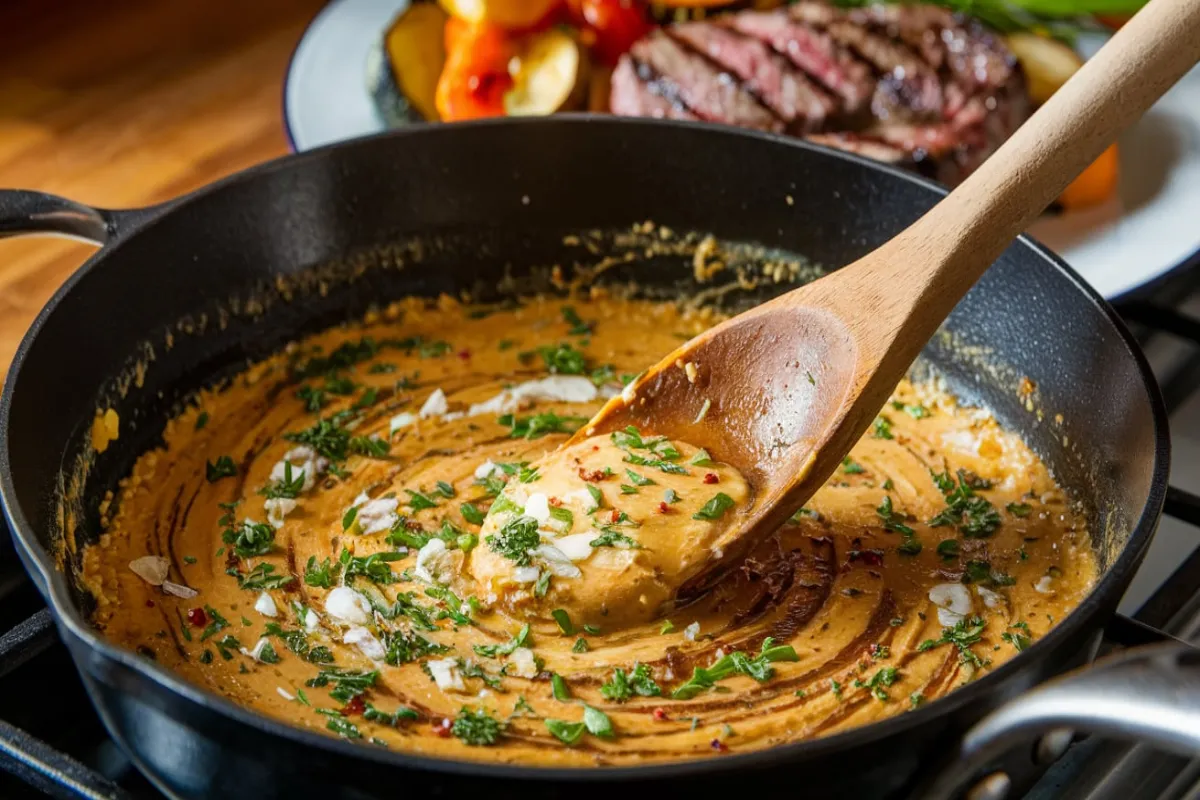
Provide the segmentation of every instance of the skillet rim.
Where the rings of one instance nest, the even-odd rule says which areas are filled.
[[[1032,646],[987,675],[913,711],[831,735],[733,755],[630,766],[594,767],[543,767],[437,757],[364,746],[272,719],[190,683],[166,668],[104,639],[83,617],[71,597],[64,574],[56,569],[23,513],[12,482],[8,432],[14,386],[40,330],[79,281],[129,240],[152,228],[164,215],[184,213],[195,200],[269,173],[332,157],[342,150],[374,146],[382,140],[437,136],[444,126],[448,131],[519,127],[568,127],[657,128],[677,138],[689,136],[760,140],[778,148],[801,149],[818,158],[839,159],[944,196],[947,188],[914,174],[846,152],[816,145],[801,139],[716,124],[592,114],[563,114],[540,118],[492,119],[432,126],[412,126],[279,157],[222,178],[155,208],[149,218],[91,255],[52,295],[22,338],[6,376],[0,400],[0,505],[26,565],[60,628],[101,657],[148,680],[164,690],[249,728],[338,755],[365,759],[388,766],[454,776],[527,781],[602,781],[607,783],[692,777],[746,768],[761,768],[777,761],[807,762],[843,749],[850,749],[892,738],[940,716],[949,716],[1010,680],[1039,653],[1045,653],[1080,634],[1119,585],[1126,585],[1145,554],[1160,518],[1167,491],[1170,461],[1170,444],[1164,399],[1146,357],[1113,308],[1062,259],[1024,233],[1014,240],[1057,271],[1113,328],[1135,365],[1150,404],[1154,433],[1154,462],[1149,493],[1120,554],[1082,602]],[[81,659],[72,651],[72,659],[82,668]]]

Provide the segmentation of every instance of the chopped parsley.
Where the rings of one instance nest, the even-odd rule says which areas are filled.
[[[635,663],[633,669],[628,675],[621,669],[615,669],[612,678],[600,687],[600,691],[603,697],[613,702],[622,703],[636,695],[646,697],[656,697],[662,694],[661,688],[654,680],[649,667],[644,664]]]
[[[986,488],[988,484],[972,478],[964,469],[957,470],[958,482],[947,472],[931,473],[935,483],[944,496],[947,507],[928,522],[932,527],[957,526],[967,537],[980,538],[988,536],[998,528],[1001,522],[1000,515],[991,502],[975,493],[975,488]]]
[[[350,438],[347,443],[348,452],[371,458],[383,458],[389,453],[389,443],[384,439],[365,436],[355,436]]]
[[[665,635],[674,632],[676,628],[673,622],[669,619],[664,621],[659,631],[659,635]]]
[[[330,710],[327,715],[329,718],[326,726],[329,730],[337,733],[345,738],[352,739],[358,739],[362,738],[362,734],[354,723],[344,717],[338,712]]]
[[[304,580],[305,584],[314,587],[329,588],[333,587],[340,571],[340,562],[331,563],[330,558],[325,558],[322,562],[318,563],[315,556],[310,556],[305,568]]]
[[[449,647],[433,642],[414,632],[407,633],[401,630],[391,632],[384,632],[384,644],[386,652],[385,660],[389,665],[396,666],[412,662],[429,655],[439,655],[450,651]]]
[[[847,456],[842,462],[843,472],[848,475],[865,473],[865,468]]]
[[[552,412],[547,412],[528,417],[518,417],[512,414],[507,414],[498,418],[498,423],[511,429],[509,434],[510,438],[522,438],[530,440],[554,433],[573,433],[587,421],[586,417],[572,415],[560,416]]]
[[[240,575],[237,576],[240,589],[253,590],[276,589],[284,588],[293,582],[294,578],[288,574],[277,574],[273,565],[265,563],[260,563],[244,576]]]
[[[451,728],[452,734],[469,746],[491,746],[496,744],[503,733],[505,724],[495,718],[485,709],[480,707],[474,708],[462,707]]]
[[[306,686],[317,688],[327,687],[331,684],[330,696],[335,700],[342,703],[347,703],[364,693],[374,685],[379,676],[378,670],[363,672],[332,668],[320,670],[317,676],[307,681]]]
[[[236,554],[244,558],[267,554],[272,550],[275,537],[275,531],[270,525],[263,523],[257,523],[246,519],[240,526],[225,529],[222,534],[222,540],[227,544],[233,546]]]
[[[588,371],[584,354],[567,343],[563,343],[556,346],[546,346],[538,348],[537,352],[541,357],[547,370],[552,374],[581,375]]]
[[[409,499],[406,504],[410,506],[414,512],[422,510],[436,508],[438,503],[422,492],[405,489],[405,492],[409,495]]]
[[[639,474],[630,469],[626,469],[625,472],[632,484],[636,486],[644,486],[655,485],[655,481]]]
[[[693,519],[700,520],[714,521],[720,519],[724,513],[735,505],[734,500],[724,493],[717,493],[714,497],[709,500],[703,507],[692,516]]]
[[[484,519],[484,515],[473,503],[463,503],[460,507],[460,512],[466,522],[476,525],[482,525]]]
[[[904,523],[907,518],[905,514],[898,512],[894,509],[892,500],[890,496],[885,495],[883,500],[876,510],[877,515],[881,520],[886,530],[898,533],[911,537],[914,533],[913,529]]]
[[[204,609],[210,620],[209,624],[206,626],[201,635],[201,641],[205,641],[212,636],[229,625],[228,620],[212,607],[205,604]]]
[[[688,463],[695,466],[706,467],[713,466],[715,463],[706,449],[700,449],[689,459]]]
[[[971,649],[971,645],[979,642],[986,625],[985,621],[980,617],[974,616],[969,618],[961,620],[952,627],[943,628],[942,634],[937,640],[929,639],[920,643],[917,648],[919,652],[924,652],[949,643],[959,650],[961,663],[978,667],[983,666],[983,661]]]
[[[259,493],[269,499],[276,499],[280,498],[295,499],[303,490],[306,478],[305,470],[293,475],[293,468],[290,462],[285,461],[283,478],[264,487]]]
[[[570,306],[563,306],[561,312],[564,322],[571,326],[568,334],[583,336],[592,333],[592,324],[582,320],[574,308]]]
[[[237,475],[237,469],[236,465],[231,457],[227,455],[222,455],[217,458],[215,462],[206,462],[206,478],[209,483],[214,483],[226,477],[232,477]]]
[[[871,435],[875,438],[889,440],[894,439],[891,420],[885,416],[881,415],[874,420]]]
[[[1006,510],[1015,517],[1022,518],[1028,517],[1032,510],[1032,506],[1024,503],[1010,503],[1006,505]]]
[[[952,560],[956,558],[960,555],[960,544],[958,540],[954,539],[947,539],[940,542],[937,547],[937,552],[940,557],[945,560]]]
[[[203,429],[206,426],[210,419],[210,414],[206,411],[201,411],[198,415],[195,422],[194,430],[198,431]]]
[[[305,660],[317,664],[332,664],[334,659],[331,651],[325,646],[311,647],[305,632],[301,630],[285,630],[278,623],[271,622],[266,625],[265,634],[271,636],[275,636],[281,639],[290,651]]]
[[[551,614],[552,618],[554,619],[563,635],[569,636],[574,634],[575,628],[567,611],[563,609],[560,608],[552,610]]]
[[[672,692],[671,698],[682,700],[691,699],[705,690],[712,687],[719,681],[736,674],[744,674],[761,683],[771,679],[775,673],[771,663],[779,661],[798,661],[799,657],[791,645],[775,646],[773,638],[769,637],[763,641],[759,655],[753,659],[739,651],[729,653],[707,668],[695,667],[691,678]]]
[[[516,635],[505,644],[479,645],[473,645],[474,652],[481,657],[494,658],[500,655],[509,655],[519,648],[526,646],[530,635],[530,626],[526,623]]]
[[[394,712],[388,713],[374,707],[370,703],[366,703],[363,716],[368,721],[393,727],[397,727],[402,720],[414,720],[419,719],[419,714],[415,710],[405,707],[400,707]]]
[[[590,648],[586,639],[582,637],[578,637],[572,647],[572,653],[584,653],[589,652]]]
[[[291,432],[283,434],[284,439],[311,447],[317,453],[333,461],[344,461],[347,455],[351,435],[334,420],[342,419],[337,414],[334,417],[320,420],[309,428],[298,432]]]
[[[964,572],[961,581],[966,584],[977,583],[995,587],[1015,585],[1015,579],[1004,573],[994,571],[988,561],[980,560],[968,560],[964,566]]]
[[[897,401],[893,401],[892,406],[895,410],[905,412],[915,419],[921,419],[929,416],[930,412],[927,408],[919,404],[907,404]]]
[[[387,562],[399,560],[405,557],[405,554],[388,552],[375,553],[364,557],[353,557],[348,550],[343,549],[339,559],[343,572],[343,579],[348,580],[356,576],[362,576],[377,584],[388,584],[397,582],[400,578],[392,572]]]
[[[551,675],[552,692],[555,699],[561,702],[567,702],[571,697],[569,689],[564,679],[559,674],[555,673]]]
[[[519,566],[528,566],[532,560],[528,551],[539,546],[540,542],[537,519],[523,515],[514,518],[501,527],[497,534],[486,536],[485,540],[490,550],[513,561]]]
[[[894,684],[900,678],[896,667],[889,666],[879,669],[867,682],[856,681],[855,686],[859,688],[868,688],[873,696],[881,702],[886,702],[890,699],[886,689]]]
[[[556,719],[545,719],[544,723],[548,731],[554,736],[568,746],[574,745],[579,741],[586,729],[584,721],[572,723]]]
[[[589,541],[589,546],[594,548],[601,547],[615,547],[629,549],[640,549],[641,545],[634,539],[612,527],[604,527],[600,536]]]

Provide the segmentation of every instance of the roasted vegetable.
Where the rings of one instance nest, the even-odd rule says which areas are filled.
[[[577,41],[567,33],[557,28],[524,37],[521,49],[509,65],[513,76],[513,86],[504,96],[504,108],[509,116],[533,116],[550,114],[557,111],[577,109],[583,106],[587,91],[587,59]]]
[[[443,38],[443,32],[448,16],[435,2],[418,2],[411,5],[397,17],[385,34],[380,45],[369,60],[368,75],[371,91],[377,106],[386,122],[395,125],[422,120],[438,120],[435,102],[435,90],[446,60]]]
[[[1097,159],[1066,188],[1060,196],[1058,202],[1066,210],[1075,210],[1101,204],[1113,197],[1116,191],[1119,177],[1119,153],[1117,145],[1113,143]]]
[[[1008,45],[1019,61],[1026,75],[1031,99],[1039,105],[1047,101],[1083,64],[1083,60],[1072,48],[1061,42],[1031,33],[1014,33],[1007,37]],[[1117,188],[1119,165],[1117,146],[1113,144],[1066,188],[1057,201],[1065,210],[1075,210],[1103,203],[1113,196]]]
[[[561,0],[439,0],[442,6],[453,16],[471,24],[490,24],[513,30],[527,29],[537,26],[548,18],[559,6]]]
[[[445,122],[506,115],[504,97],[514,84],[509,65],[518,52],[518,38],[506,29],[489,23],[471,24],[455,18],[447,22],[445,36],[447,59],[436,89],[436,104],[439,116]]]
[[[1007,36],[1007,42],[1025,72],[1032,101],[1038,105],[1042,104],[1082,66],[1083,60],[1072,48],[1061,42],[1031,33],[1015,33]]]
[[[649,33],[652,26],[646,5],[642,0],[568,0],[568,6],[570,19],[582,28],[581,38],[584,43],[602,64],[611,66],[638,40]]]

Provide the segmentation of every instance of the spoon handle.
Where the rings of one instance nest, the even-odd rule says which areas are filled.
[[[889,260],[920,296],[919,302],[928,318],[940,321],[1001,253],[1116,137],[1200,60],[1200,0],[1151,0],[1093,57],[960,186],[887,247],[895,247]]]

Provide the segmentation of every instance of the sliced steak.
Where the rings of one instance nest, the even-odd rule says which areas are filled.
[[[831,98],[785,58],[757,39],[749,38],[722,24],[691,22],[671,26],[668,30],[671,35],[711,60],[743,81],[744,86],[786,123],[790,132],[801,133],[819,129],[835,107]]]
[[[612,77],[610,108],[614,114],[630,116],[690,120],[694,121],[698,118],[691,113],[678,101],[661,93],[654,76],[646,70],[649,81],[638,74],[638,70],[631,59],[621,59],[614,71]]]
[[[783,9],[729,13],[710,21],[682,23],[671,27],[669,36],[659,30],[634,46],[614,75],[612,107],[617,113],[698,118],[769,130],[784,126],[814,142],[906,167],[947,183],[957,183],[987,158],[1029,115],[1030,103],[1022,72],[1000,37],[977,22],[934,6],[890,5],[843,10],[816,0],[800,0]]]
[[[780,132],[784,127],[783,122],[759,102],[749,90],[734,76],[718,68],[713,62],[686,48],[659,29],[635,44],[629,54],[635,63],[652,71],[660,83],[670,88],[664,93],[677,97],[690,112],[702,119],[726,123],[749,128]]]
[[[872,114],[878,118],[894,116],[906,119],[938,119],[941,115],[943,104],[942,87],[935,69],[901,41],[861,24],[851,21],[847,15],[825,3],[804,0],[788,6],[788,15],[794,20],[827,32],[837,44],[854,52],[870,65],[879,78],[872,100]]]
[[[748,11],[733,15],[728,23],[737,31],[762,41],[786,56],[797,66],[842,100],[842,111],[847,116],[854,116],[867,108],[876,83],[868,67],[843,49],[827,34],[792,19],[783,11],[763,12]]]

